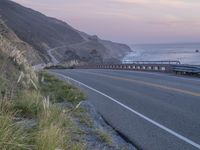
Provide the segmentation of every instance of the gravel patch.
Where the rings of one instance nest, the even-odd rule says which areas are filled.
[[[80,107],[77,109],[82,109],[82,111],[78,113],[82,113],[83,116],[84,114],[87,119],[86,118],[86,123],[80,121],[80,118],[75,116],[74,119],[75,123],[80,127],[84,134],[84,136],[82,137],[86,144],[86,149],[89,150],[136,150],[136,148],[130,143],[129,143],[124,139],[109,125],[108,125],[99,113],[97,113],[93,105],[87,101],[83,101],[85,102],[81,102]]]

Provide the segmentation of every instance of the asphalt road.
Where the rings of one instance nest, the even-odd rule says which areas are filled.
[[[108,123],[125,136],[140,149],[149,150],[196,150],[200,149],[200,79],[194,78],[179,77],[166,74],[124,71],[108,70],[55,70],[53,71],[63,75],[68,78],[67,80],[74,83],[82,88],[87,94],[88,98]]]

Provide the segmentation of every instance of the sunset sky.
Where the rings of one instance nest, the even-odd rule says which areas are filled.
[[[144,43],[154,43],[189,42],[200,42],[200,0],[12,0],[39,11],[49,16],[52,16],[64,20],[75,28],[93,35],[93,34],[97,35],[102,38],[120,42],[124,42],[129,44]]]

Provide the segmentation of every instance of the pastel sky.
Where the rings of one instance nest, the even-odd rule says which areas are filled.
[[[102,38],[120,42],[131,43],[154,43],[189,42],[200,42],[200,0],[12,0],[39,11],[49,16],[52,16],[61,19],[65,21],[74,27],[80,30],[88,33],[93,35],[97,35]]]

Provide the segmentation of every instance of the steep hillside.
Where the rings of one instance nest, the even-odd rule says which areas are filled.
[[[0,19],[0,35],[1,45],[0,53],[4,53],[8,55],[12,55],[11,54],[14,49],[16,50],[20,50],[23,54],[28,61],[29,59],[29,64],[33,65],[38,64],[43,62],[43,61],[36,51],[35,49],[25,42],[19,39],[17,35],[10,29],[8,28],[4,22]],[[6,45],[8,45],[10,44],[13,49],[8,49]]]
[[[70,57],[65,52],[70,50],[77,54],[81,60],[96,63],[104,62],[115,59],[118,60],[122,58],[126,53],[132,51],[129,47],[125,45],[99,39],[97,36],[91,36],[79,31],[78,31],[66,23],[57,19],[48,17],[38,12],[28,8],[26,8],[14,2],[7,0],[0,0],[0,14],[2,18],[6,23],[16,34],[20,39],[26,42],[35,48],[39,54],[46,62],[52,61],[52,57],[49,52],[50,49],[58,47],[62,47],[63,48],[55,49],[51,50],[51,54],[56,54],[55,57],[60,62],[66,60]],[[98,56],[100,56],[97,62],[97,59],[94,60],[89,54],[93,52],[95,50]]]

